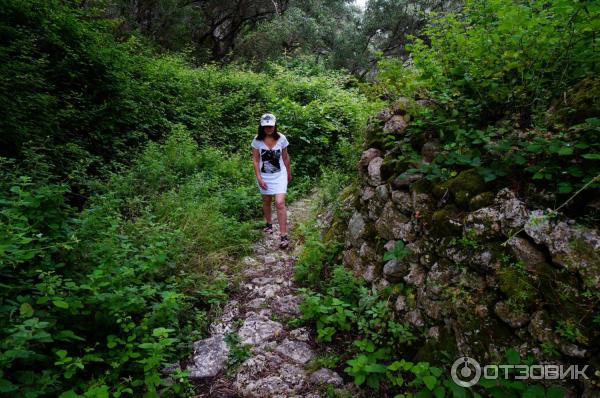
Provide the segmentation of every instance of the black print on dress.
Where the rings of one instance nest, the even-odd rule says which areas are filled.
[[[280,172],[280,161],[281,151],[280,149],[274,150],[261,149],[261,154],[262,164],[261,173],[275,173]]]

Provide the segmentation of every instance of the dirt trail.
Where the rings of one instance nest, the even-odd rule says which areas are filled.
[[[279,230],[275,210],[273,216],[274,234],[267,235],[253,247],[253,253],[242,261],[239,293],[226,304],[223,314],[211,327],[211,337],[194,343],[194,355],[188,368],[191,372],[190,377],[197,382],[201,390],[199,397],[293,397],[316,398],[322,396],[319,392],[325,390],[325,384],[341,385],[342,381],[339,375],[327,369],[320,369],[315,372],[308,372],[303,368],[315,355],[311,333],[305,328],[294,329],[288,325],[288,321],[298,316],[300,298],[293,280],[295,262],[302,246],[291,233],[290,247],[284,250],[279,249]],[[287,205],[288,229],[293,232],[293,228],[313,215],[311,208],[315,198],[314,194]],[[250,357],[234,369],[227,369],[227,358],[236,358],[236,348],[246,344],[250,346]],[[239,337],[239,344],[230,344],[235,332]]]

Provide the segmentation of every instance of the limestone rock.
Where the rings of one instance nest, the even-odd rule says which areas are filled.
[[[238,332],[241,339],[242,344],[248,344],[257,345],[274,338],[280,335],[283,329],[281,323],[273,321],[267,318],[256,315],[248,317]]]
[[[432,162],[439,152],[439,143],[435,141],[430,141],[425,143],[421,149],[421,154],[424,160],[429,163]]]
[[[523,227],[529,218],[529,212],[525,204],[517,198],[515,194],[507,188],[504,188],[496,194],[495,203],[498,207],[498,210],[501,215],[500,221],[502,230],[505,235],[509,235],[510,230],[517,230]]]
[[[214,377],[223,370],[227,362],[229,350],[223,335],[218,335],[195,342],[193,348],[193,355],[192,362],[187,369],[190,373],[189,377],[193,380]]]
[[[586,285],[592,288],[600,288],[600,236],[597,231],[577,225],[570,225],[565,221],[556,220],[545,217],[541,211],[537,210],[531,213],[531,218],[524,227],[525,231],[536,243],[545,245],[550,252],[553,261],[570,270],[578,271]]]
[[[370,148],[368,149],[362,153],[361,158],[358,164],[359,171],[361,175],[365,175],[369,164],[373,159],[377,157],[381,157],[382,154],[380,150],[375,148]]]
[[[524,313],[515,312],[511,311],[508,305],[501,301],[496,303],[494,307],[494,311],[497,316],[503,321],[513,328],[518,328],[523,326],[529,322],[529,316]]]
[[[360,255],[362,259],[368,262],[376,262],[378,261],[380,256],[377,254],[376,250],[372,247],[366,242],[364,242],[360,247],[359,251],[359,255]]]
[[[290,359],[300,364],[305,364],[311,360],[314,356],[313,351],[307,343],[301,341],[291,340],[285,339],[282,343],[275,348],[275,351],[279,353],[285,357]]]
[[[405,117],[401,115],[393,115],[385,124],[383,129],[384,133],[391,134],[400,134],[404,132],[408,126],[408,123]]]
[[[484,250],[484,251],[476,253],[471,256],[468,263],[476,269],[493,269],[494,264],[492,263],[493,257],[492,252],[488,250]]]
[[[302,328],[295,329],[291,331],[290,331],[289,335],[296,340],[301,341],[308,342],[310,339],[308,329],[305,327],[300,327]]]
[[[384,265],[383,270],[383,274],[386,279],[391,282],[397,282],[401,280],[407,274],[408,270],[406,263],[400,262],[395,259],[389,261]]]
[[[485,207],[471,213],[466,217],[464,225],[464,232],[466,235],[473,234],[478,237],[490,238],[502,236],[501,224],[500,221],[502,217],[499,211],[495,208]]]
[[[387,201],[389,195],[387,187],[385,184],[384,184],[377,186],[375,190],[379,200],[385,203],[385,201]]]
[[[348,224],[349,236],[351,241],[355,247],[359,247],[359,243],[365,230],[365,225],[366,227],[365,221],[363,217],[360,212],[355,212],[350,219]]]
[[[313,373],[310,377],[310,381],[316,384],[330,384],[336,386],[340,386],[343,384],[343,380],[339,374],[329,369],[325,368],[321,368]]]
[[[273,308],[276,312],[281,313],[285,315],[299,315],[300,311],[299,304],[300,300],[299,296],[291,295],[284,296],[275,298],[273,304]]]
[[[388,108],[383,108],[376,116],[377,118],[385,122],[391,118],[392,117],[392,113],[390,109]]]
[[[410,311],[405,315],[404,320],[409,323],[417,327],[419,327],[424,326],[424,322],[420,312],[417,310],[412,310],[414,311]]]
[[[413,212],[426,213],[432,210],[434,206],[434,202],[430,194],[413,191],[411,193]]]
[[[590,355],[589,354],[588,350],[582,348],[574,344],[570,343],[563,343],[559,345],[559,347],[560,351],[564,354],[568,356],[577,358],[581,358],[581,359],[586,357]]]
[[[408,283],[417,286],[421,286],[424,282],[426,278],[427,274],[425,269],[419,264],[414,264],[414,263],[410,265],[410,270],[409,274],[404,277],[404,280]]]
[[[394,248],[396,244],[396,241],[392,239],[393,240],[388,240],[384,245],[385,252],[386,251],[392,251]]]
[[[517,236],[513,236],[508,242],[508,244],[513,254],[517,259],[522,261],[529,271],[535,270],[537,265],[545,262],[545,257],[543,253],[538,250],[535,246],[525,239]]]
[[[362,278],[367,282],[372,282],[377,278],[376,267],[375,265],[369,264],[365,269],[362,275]]]
[[[411,226],[408,218],[394,209],[393,202],[388,201],[384,207],[380,217],[375,224],[375,228],[381,237],[386,240],[397,239],[402,239],[402,236],[409,240],[408,238],[412,237],[412,226]]]
[[[368,186],[367,186],[363,188],[361,196],[361,202],[364,203],[365,203],[372,199],[375,195],[375,191],[372,187]]]
[[[303,368],[292,364],[284,364],[279,370],[279,377],[296,391],[299,391],[303,388],[307,381],[307,377],[306,373]]]
[[[403,191],[393,190],[391,196],[392,201],[401,212],[405,214],[409,214],[413,211],[412,200],[411,194]]]
[[[375,157],[369,162],[368,167],[368,183],[373,186],[377,186],[382,184],[381,173],[381,166],[383,162],[383,158],[379,157]]]
[[[402,295],[399,295],[396,300],[394,307],[396,311],[401,312],[407,309],[406,297]]]
[[[372,221],[374,221],[378,219],[381,214],[383,209],[386,202],[386,199],[382,200],[379,195],[376,194],[368,203],[367,205],[368,213],[368,219]]]
[[[406,188],[410,186],[413,183],[423,178],[423,174],[415,173],[416,174],[410,173],[403,173],[398,176],[393,180],[392,184],[393,188],[397,189]]]
[[[435,262],[427,274],[426,290],[428,296],[437,299],[445,287],[456,283],[460,270],[454,265],[446,265],[439,262]]]
[[[266,299],[262,297],[258,297],[250,301],[246,304],[246,307],[257,310],[264,307],[266,304]]]
[[[343,251],[342,256],[343,262],[345,266],[355,271],[360,270],[362,265],[362,261],[356,249],[349,249]]]
[[[439,326],[434,326],[430,328],[429,328],[426,334],[426,336],[428,339],[439,340],[440,334],[440,330]]]

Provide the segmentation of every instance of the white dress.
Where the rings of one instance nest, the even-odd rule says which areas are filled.
[[[287,138],[282,133],[278,133],[280,137],[273,148],[269,149],[266,144],[255,136],[251,144],[252,147],[258,149],[260,153],[259,168],[262,179],[267,185],[267,189],[262,189],[258,183],[258,179],[256,179],[256,183],[261,193],[270,195],[278,193],[287,193],[287,169],[282,158],[283,149],[289,145]]]

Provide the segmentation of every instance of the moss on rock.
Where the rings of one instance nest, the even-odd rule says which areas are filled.
[[[463,207],[468,207],[470,200],[477,195],[485,191],[485,182],[482,176],[474,169],[470,169],[461,172],[454,178],[448,181],[448,188],[454,197],[455,203]]]
[[[568,126],[584,122],[586,118],[596,117],[600,112],[600,76],[589,76],[570,88],[565,94],[555,101],[549,113],[549,118],[551,122],[557,122]]]
[[[432,188],[432,186],[430,182],[424,179],[422,179],[415,182],[410,185],[410,189],[415,192],[419,193],[423,193],[427,194],[431,192]]]
[[[387,181],[406,171],[408,167],[408,163],[394,158],[386,157],[383,162],[381,166],[380,171],[382,181]]]
[[[443,182],[438,182],[433,184],[432,187],[432,192],[434,196],[438,199],[442,198],[448,191],[449,189],[449,184],[448,180]]]
[[[460,224],[454,221],[456,218],[459,211],[454,205],[450,204],[433,213],[431,221],[432,225],[431,232],[435,237],[458,236],[461,234],[462,228]]]
[[[469,210],[474,211],[486,206],[487,206],[493,203],[494,198],[494,194],[491,192],[487,191],[479,194],[473,197],[469,202]]]

